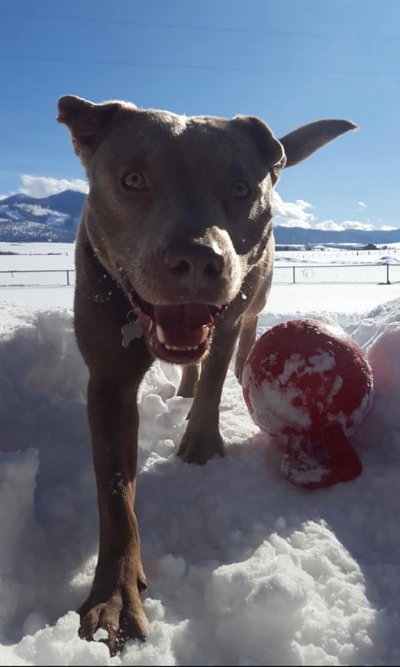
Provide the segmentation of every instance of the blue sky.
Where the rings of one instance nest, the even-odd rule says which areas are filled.
[[[400,227],[399,185],[400,179],[400,0],[175,0],[82,0],[74,2],[61,0],[0,0],[0,58],[2,98],[0,109],[0,196],[21,190],[37,195],[63,188],[69,180],[84,179],[84,173],[71,148],[66,128],[55,121],[57,98],[64,94],[76,94],[96,102],[112,98],[129,100],[141,107],[164,108],[180,113],[232,116],[236,114],[258,115],[269,124],[278,137],[302,124],[321,118],[338,117],[352,119],[361,129],[343,136],[300,165],[285,172],[278,186],[277,223],[332,227],[363,225]]]

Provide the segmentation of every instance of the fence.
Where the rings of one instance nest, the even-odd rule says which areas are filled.
[[[274,274],[274,284],[315,283],[363,283],[390,284],[396,282],[400,282],[400,264],[385,264],[336,264],[316,265],[304,264],[306,265],[281,266],[275,263]]]
[[[296,265],[282,266],[275,263],[274,274],[274,284],[315,283],[364,283],[389,284],[400,281],[400,264],[356,264]],[[56,270],[16,270],[0,271],[0,287],[55,286],[73,286],[75,282],[75,269],[58,269]]]
[[[44,286],[48,287],[53,286],[69,286],[75,284],[75,270],[71,269],[51,269],[47,270],[16,270],[0,271],[0,287],[9,287]]]

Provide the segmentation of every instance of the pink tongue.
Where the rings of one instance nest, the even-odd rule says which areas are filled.
[[[157,324],[164,328],[190,329],[209,325],[213,322],[213,318],[210,312],[209,307],[205,304],[181,304],[179,305],[157,305],[153,306],[154,317]]]
[[[214,321],[209,308],[206,304],[181,304],[179,305],[153,306],[154,317],[156,324],[162,327],[168,343],[178,345],[197,345],[203,333],[203,327],[211,325]]]

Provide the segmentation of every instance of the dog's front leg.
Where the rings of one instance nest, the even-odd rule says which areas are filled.
[[[201,366],[200,362],[196,364],[190,364],[183,367],[181,381],[177,392],[177,396],[187,397],[192,398],[194,395],[200,373]]]
[[[80,637],[91,640],[98,629],[107,631],[106,641],[113,656],[128,638],[144,638],[146,633],[146,621],[138,591],[145,588],[145,579],[140,554],[140,542],[136,518],[134,513],[135,483],[137,456],[138,412],[136,403],[137,389],[136,384],[113,381],[106,378],[92,378],[88,388],[88,412],[91,431],[98,495],[100,530],[99,556],[91,593],[79,611],[81,618]]]
[[[246,314],[243,319],[240,334],[238,348],[236,355],[235,366],[235,374],[239,383],[241,384],[243,367],[247,357],[252,347],[255,343],[259,316],[252,313]]]
[[[220,322],[215,332],[210,352],[203,364],[195,395],[189,416],[189,420],[177,454],[186,462],[204,464],[215,454],[224,455],[224,447],[219,428],[219,407],[223,386],[227,371],[233,352],[240,325],[240,318],[232,325],[231,321]]]

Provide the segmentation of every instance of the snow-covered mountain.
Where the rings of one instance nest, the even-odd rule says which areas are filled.
[[[15,242],[43,241],[60,242],[74,242],[82,208],[85,201],[86,195],[80,191],[67,190],[44,198],[36,198],[23,194],[16,194],[0,201],[0,241]],[[354,229],[349,229],[342,231],[329,231],[296,227],[286,227],[277,225],[275,229],[276,244],[285,245],[364,244],[384,244],[396,242],[400,242],[400,229],[389,231],[380,230],[366,231]]]
[[[384,244],[400,242],[400,229],[389,230],[383,230],[377,229],[369,231],[354,229],[348,229],[341,231],[336,231],[313,229],[308,229],[300,227],[291,227],[277,226],[275,229],[275,236],[277,244],[286,245],[324,245],[329,244],[333,245],[354,244]]]
[[[86,195],[77,191],[68,190],[43,198],[36,198],[23,194],[16,194],[0,201],[0,241],[15,242],[39,241],[64,242],[71,242],[75,240],[76,232]]]

